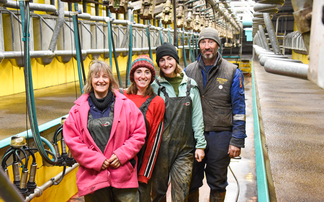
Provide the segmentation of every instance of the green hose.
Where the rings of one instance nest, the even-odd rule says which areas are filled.
[[[149,23],[149,19],[148,21],[148,25],[146,27],[147,37],[149,49],[149,54],[152,61],[153,59],[152,52],[150,40],[150,33],[149,28],[150,24]]]
[[[31,65],[29,49],[29,18],[30,20],[29,11],[29,3],[27,0],[26,2],[20,1],[19,3],[20,7],[22,22],[22,27],[24,38],[23,37],[24,45],[24,65],[25,63],[24,71],[25,79],[26,95],[26,99],[28,108],[29,122],[30,120],[31,129],[35,143],[41,155],[46,162],[51,164],[55,164],[55,162],[50,159],[47,155],[43,146],[40,135],[38,127],[37,119],[36,114],[34,97],[33,86],[32,74],[31,69]]]
[[[73,15],[73,20],[74,32],[75,46],[76,50],[77,64],[78,68],[79,82],[81,94],[83,94],[83,83],[82,76],[81,61],[81,57],[79,43],[78,26],[78,22],[77,15]]]
[[[159,32],[161,44],[163,44],[164,43],[162,33],[162,29],[159,29]],[[161,20],[159,23],[159,27],[163,28],[161,24]]]
[[[133,38],[132,24],[133,20],[133,15],[132,10],[129,15],[130,15],[130,21],[131,23],[129,25],[129,43],[128,60],[126,72],[126,86],[127,88],[130,84],[129,75],[131,67],[132,58],[132,54]]]
[[[109,60],[111,69],[113,69],[112,66],[112,50],[111,37],[112,33],[110,32],[112,32],[112,28],[110,22],[110,20],[108,23],[107,21],[108,32],[108,36],[109,52]],[[108,15],[110,19],[111,20],[110,16],[111,16],[110,10],[108,8],[108,13],[109,13]]]
[[[185,67],[187,67],[187,63],[186,56],[185,47],[184,34],[184,28],[182,34],[183,49],[183,55]]]

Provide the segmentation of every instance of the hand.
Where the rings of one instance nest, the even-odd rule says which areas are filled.
[[[200,148],[196,149],[195,154],[195,159],[198,161],[196,162],[200,162],[204,159],[205,155],[204,149],[198,149]]]
[[[240,155],[241,153],[241,148],[231,145],[229,145],[229,148],[228,153],[230,158],[234,158]]]
[[[114,153],[110,158],[109,160],[108,158],[108,161],[113,168],[117,168],[120,167],[121,164],[118,158]]]
[[[106,158],[102,165],[101,169],[104,170],[108,168],[109,166],[108,158],[107,160]]]

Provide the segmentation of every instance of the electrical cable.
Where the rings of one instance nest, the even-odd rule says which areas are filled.
[[[4,155],[1,161],[1,165],[4,170],[5,168],[6,170],[7,166],[6,162],[10,156],[14,151],[15,150],[11,147],[10,146],[9,151],[7,150]]]
[[[237,185],[237,193],[235,202],[237,202],[239,197],[240,190],[240,186],[238,180],[235,175],[230,166],[231,165],[228,166],[233,176],[236,181]]]
[[[57,181],[55,181],[55,178],[51,178],[50,180],[52,181],[54,185],[58,185],[63,179],[65,175],[66,170],[66,166],[64,166],[63,169],[62,175],[60,179]]]
[[[26,167],[22,160],[17,152],[19,151],[16,149],[14,154],[15,154],[18,160],[21,164],[22,166],[22,170],[25,171]],[[26,153],[25,152],[25,154],[26,154]]]
[[[53,140],[54,144],[57,144],[57,138],[58,134],[62,132],[63,130],[63,125],[60,125],[56,130],[54,133]]]

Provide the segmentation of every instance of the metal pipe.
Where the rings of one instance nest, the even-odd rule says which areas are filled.
[[[56,24],[52,37],[49,48],[50,51],[54,51],[57,43],[57,41],[59,37],[60,32],[64,23],[64,3],[62,1],[58,1],[58,20],[57,18]]]
[[[92,17],[96,18],[95,17],[90,15],[91,14],[85,13],[79,13],[78,11],[72,12],[68,11],[64,11],[64,16],[67,17],[72,17],[77,14],[78,16],[78,18],[82,19],[91,20],[91,16]]]
[[[33,58],[51,57],[68,56],[75,56],[77,51],[73,50],[74,51],[68,50],[58,50],[54,51],[54,53],[48,50],[49,51],[31,51],[30,53],[30,57]],[[6,51],[0,53],[0,59],[20,59],[21,57],[21,52],[19,51]],[[110,49],[90,49],[86,50],[82,50],[82,55],[85,56],[91,54],[99,54],[108,53]],[[141,48],[133,48],[133,52],[148,51],[149,49],[148,47],[145,47]],[[116,52],[126,52],[129,50],[126,48],[116,48]],[[151,47],[153,51],[157,47]],[[189,46],[184,46],[187,47]]]
[[[277,13],[279,11],[278,6],[281,6],[277,4],[271,4],[259,3],[255,3],[253,7],[254,11],[257,12],[275,13]]]
[[[278,27],[279,19],[282,17],[293,17],[293,15],[281,15],[277,17],[276,22],[276,33],[275,31],[277,37],[278,34]]]
[[[177,32],[177,24],[176,9],[176,0],[173,0],[173,9],[174,21],[173,26],[174,24],[174,46],[177,47],[178,47],[178,43]]]
[[[273,26],[269,13],[264,13],[263,16],[264,16],[264,20],[267,30],[272,47],[275,54],[280,54],[280,51],[278,43],[277,36],[275,34]]]
[[[306,64],[302,64],[284,61],[278,60],[272,59],[274,60],[267,60],[264,65],[265,71],[275,74],[288,76],[297,78],[306,79],[307,81],[308,68],[310,67]]]
[[[208,3],[214,8],[215,8],[215,12],[217,10],[218,13],[222,16],[223,16],[226,21],[228,21],[238,32],[240,29],[240,25],[235,21],[231,18],[229,18],[227,14],[225,14],[217,5],[216,7],[216,3],[212,0],[207,0]],[[233,21],[236,23],[238,24],[234,24]]]
[[[261,36],[260,40],[263,45],[263,46],[266,50],[270,50],[266,37],[264,32],[263,27],[262,25],[259,25],[259,28],[260,38]]]
[[[0,191],[1,189],[0,194],[1,198],[5,201],[16,202],[23,202],[24,200],[22,196],[18,190],[16,186],[13,185],[2,169],[0,169]]]
[[[273,52],[265,49],[258,45],[253,45],[253,47],[255,50],[255,51],[257,54],[258,55],[262,53],[264,53],[275,54]]]
[[[33,198],[41,196],[43,193],[43,191],[50,187],[58,180],[62,177],[63,172],[60,173],[54,177],[54,180],[50,180],[35,189],[33,194],[30,194],[30,195],[26,197],[25,202],[28,202],[32,200]],[[65,175],[69,173],[80,165],[77,163],[76,163],[71,167],[67,168],[65,172]]]
[[[298,63],[302,63],[301,61],[292,59],[285,58],[281,58],[273,57],[264,56],[260,58],[260,63],[263,67],[264,65],[267,60],[276,60],[288,62]]]
[[[30,3],[30,10],[42,11],[54,13],[57,13],[57,10],[55,6],[54,5],[50,5],[34,3]],[[8,1],[7,3],[2,6],[5,7],[20,9],[19,8],[19,2],[17,1]]]

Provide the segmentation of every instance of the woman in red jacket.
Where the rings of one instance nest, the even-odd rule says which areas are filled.
[[[155,74],[154,63],[147,55],[141,55],[133,61],[130,73],[130,78],[131,84],[127,90],[124,90],[124,95],[135,103],[137,107],[141,110],[144,116],[146,124],[147,134],[145,143],[138,155],[139,160],[138,169],[139,190],[140,198],[140,202],[151,201],[150,191],[151,193],[151,177],[157,156],[161,140],[163,128],[163,122],[165,107],[163,99],[159,96],[155,95],[150,84],[155,80]]]
[[[80,165],[77,174],[77,184],[79,196],[84,196],[85,202],[104,201],[137,201],[138,197],[137,156],[145,141],[146,131],[144,119],[142,113],[133,102],[128,99],[118,91],[118,85],[114,78],[110,67],[103,61],[96,60],[91,63],[83,95],[76,100],[63,126],[63,134],[65,141],[71,152],[74,158]]]

